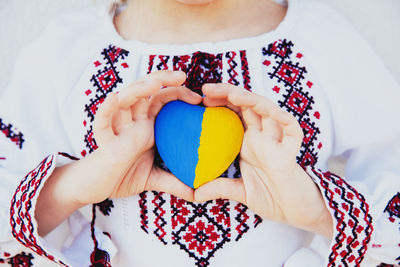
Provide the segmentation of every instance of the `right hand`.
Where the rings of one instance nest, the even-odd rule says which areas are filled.
[[[118,94],[110,93],[100,107],[96,115],[93,126],[94,135],[99,148],[90,155],[94,160],[96,166],[92,165],[91,168],[100,168],[101,172],[94,176],[88,175],[84,181],[78,181],[80,194],[75,196],[80,203],[87,204],[100,202],[109,197],[114,198],[126,197],[138,194],[146,190],[161,191],[178,196],[189,201],[193,201],[194,192],[171,174],[153,165],[154,153],[154,125],[155,117],[164,104],[170,101],[178,99],[193,104],[199,104],[202,100],[201,96],[181,86],[187,76],[182,72],[160,71],[148,75],[123,90]],[[163,86],[167,88],[160,90]]]

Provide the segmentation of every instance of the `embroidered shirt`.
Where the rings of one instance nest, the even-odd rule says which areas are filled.
[[[101,265],[126,266],[347,266],[377,266],[382,263],[399,265],[400,247],[400,141],[399,104],[400,88],[374,53],[343,18],[327,7],[314,1],[290,0],[286,17],[275,30],[258,36],[219,42],[182,45],[158,45],[123,39],[116,32],[107,8],[88,9],[59,18],[50,25],[42,36],[23,51],[19,58],[11,84],[0,98],[0,206],[0,262],[25,266],[40,265],[42,256],[62,265],[75,266]],[[188,78],[185,85],[197,93],[205,82],[230,83],[267,97],[295,116],[304,132],[304,139],[297,159],[320,189],[334,221],[334,233],[330,242],[319,236],[261,218],[242,204],[228,200],[217,200],[204,203],[190,203],[162,192],[146,192],[125,199],[108,199],[89,208],[90,219],[78,211],[69,218],[70,233],[61,250],[38,235],[34,213],[37,197],[46,180],[56,167],[84,157],[98,148],[91,128],[98,107],[110,92],[117,92],[145,74],[165,69],[186,71]],[[328,171],[328,159],[336,155],[345,156],[348,161],[344,178]],[[240,177],[239,165],[236,160],[223,176]]]

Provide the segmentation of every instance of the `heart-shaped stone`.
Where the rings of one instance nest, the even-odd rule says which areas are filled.
[[[158,114],[155,123],[155,140],[158,151],[161,157],[170,171],[185,184],[193,188],[197,188],[205,183],[210,181],[220,176],[230,165],[234,160],[240,151],[243,139],[244,129],[240,119],[236,113],[229,109],[224,107],[205,107],[193,105],[178,100],[167,103]]]

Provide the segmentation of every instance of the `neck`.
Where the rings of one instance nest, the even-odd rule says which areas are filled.
[[[216,0],[203,4],[191,5],[182,3],[175,0],[132,0],[126,9],[115,18],[115,25],[117,30],[124,39],[134,39],[150,43],[171,43],[178,44],[208,41],[212,42],[258,35],[269,31],[277,27],[284,17],[286,12],[286,8],[277,4],[270,0]]]

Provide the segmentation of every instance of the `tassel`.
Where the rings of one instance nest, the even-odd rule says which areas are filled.
[[[92,252],[90,257],[91,263],[91,267],[111,267],[110,263],[110,259],[109,254],[105,251],[97,248]]]

